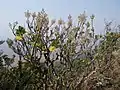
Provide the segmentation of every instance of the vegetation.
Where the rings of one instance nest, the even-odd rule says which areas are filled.
[[[25,12],[26,22],[27,28],[22,26],[18,25],[18,23],[9,24],[13,34],[15,38],[13,40],[9,38],[6,41],[8,45],[18,56],[18,61],[15,61],[15,57],[13,54],[13,58],[10,58],[5,54],[1,52],[0,57],[0,90],[119,90],[120,88],[120,70],[119,72],[120,64],[120,26],[113,28],[111,27],[111,23],[107,23],[105,28],[106,34],[102,35],[95,34],[94,29],[94,15],[90,16],[89,20],[85,13],[78,15],[78,21],[73,25],[73,20],[71,15],[68,16],[68,21],[66,22],[61,19],[57,20],[52,20],[50,21],[47,15],[43,9],[41,12],[35,13],[30,13],[29,11]],[[4,41],[1,41],[0,44],[4,43]],[[12,65],[16,62],[16,66]]]

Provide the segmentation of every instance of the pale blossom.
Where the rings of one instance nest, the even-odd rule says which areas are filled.
[[[70,14],[68,17],[68,26],[72,26],[72,16]]]
[[[58,23],[59,25],[63,24],[63,20],[60,18],[58,21]]]
[[[80,23],[84,23],[85,22],[87,17],[85,13],[85,11],[82,15],[81,13],[79,17],[78,15],[78,19]]]
[[[30,18],[31,14],[28,9],[26,13],[25,11],[25,16],[28,20]]]
[[[39,11],[36,19],[36,23],[38,27],[39,29],[40,27],[42,22],[41,17],[41,13]]]
[[[32,13],[32,17],[35,18],[36,17],[36,13],[34,13],[36,12]]]

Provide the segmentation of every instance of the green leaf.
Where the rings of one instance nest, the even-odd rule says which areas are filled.
[[[52,42],[50,46],[55,46],[57,48],[59,45],[59,39],[58,38],[56,39]]]
[[[12,40],[8,38],[7,41],[6,41],[9,47],[10,49],[13,44],[13,41]]]
[[[95,35],[95,39],[98,40],[98,35]]]
[[[86,25],[87,27],[88,29],[90,27],[90,23],[88,21]]]
[[[104,36],[100,35],[100,39],[101,38]]]
[[[19,26],[17,30],[16,28],[16,35],[20,36],[21,35],[25,34],[26,32],[24,27],[20,26]]]

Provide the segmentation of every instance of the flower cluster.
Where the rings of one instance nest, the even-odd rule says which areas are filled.
[[[78,22],[83,23],[85,22],[87,17],[85,12],[85,10],[83,14],[80,14],[80,16],[78,16]]]

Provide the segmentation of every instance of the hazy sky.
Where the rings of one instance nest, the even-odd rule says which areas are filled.
[[[25,20],[24,13],[26,10],[29,10],[33,12],[36,11],[41,11],[42,8],[46,9],[45,10],[51,18],[60,18],[67,19],[68,14],[74,15],[72,16],[75,18],[77,18],[78,15],[84,11],[88,12],[87,13],[87,15],[95,14],[96,18],[95,20],[95,24],[97,31],[98,32],[102,32],[104,27],[104,18],[106,18],[108,20],[113,20],[117,22],[119,25],[120,21],[120,0],[1,0],[0,5],[0,38],[2,39],[6,39],[6,38],[11,36],[11,32],[9,28],[8,23],[11,22],[18,21],[20,23],[24,24]]]
[[[43,7],[48,14],[50,18],[57,18],[57,19],[61,17],[63,19],[67,19],[67,17],[69,14],[73,15],[74,18],[77,18],[77,16],[85,11],[86,11],[88,16],[92,15],[90,14],[95,14],[96,18],[95,19],[95,26],[96,32],[100,33],[103,32],[104,26],[104,19],[105,17],[108,21],[110,20],[114,20],[118,25],[120,22],[120,0],[1,0],[0,5],[0,39],[6,39],[8,37],[12,37],[12,34],[9,28],[8,23],[11,22],[18,21],[20,23],[24,24],[25,22],[24,12],[27,10],[29,10],[33,12],[41,11],[41,10]],[[9,53],[10,53],[7,49],[5,50]],[[3,45],[5,49],[6,47],[8,47]]]

